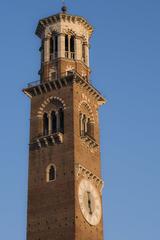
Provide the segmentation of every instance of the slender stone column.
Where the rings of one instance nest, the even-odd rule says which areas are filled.
[[[82,137],[83,133],[83,114],[81,112],[80,117],[80,134]]]
[[[82,43],[80,38],[76,38],[75,41],[75,52],[76,56],[75,54],[75,59],[80,61],[81,59],[82,61]]]
[[[85,134],[85,116],[86,115],[82,114],[82,136],[86,135]]]
[[[51,112],[49,112],[48,115],[48,131],[50,135],[52,132],[52,119]]]
[[[64,34],[59,34],[58,37],[58,58],[64,58],[65,56],[65,38]]]
[[[86,116],[87,115],[82,115],[82,131],[84,136],[87,132],[87,126],[88,120]]]
[[[57,132],[61,131],[60,130],[60,122],[59,111],[56,111],[56,115],[57,123]]]
[[[65,35],[63,34],[61,34],[61,57],[64,58],[65,58]]]
[[[49,62],[50,58],[50,38],[48,37],[47,36],[44,40],[44,62]]]
[[[71,54],[70,43],[71,36],[69,34],[68,37],[68,57],[71,58]]]
[[[92,122],[90,122],[90,135],[94,140],[94,123]]]
[[[85,133],[89,132],[88,131],[88,119],[89,118],[85,117]]]
[[[56,57],[55,55],[56,49],[56,45],[55,36],[53,36],[53,59],[57,58]]]
[[[87,44],[85,44],[85,61],[87,66],[89,67],[89,45]]]

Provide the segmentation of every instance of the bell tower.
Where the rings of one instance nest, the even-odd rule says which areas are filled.
[[[90,71],[89,64],[89,40],[93,31],[92,27],[84,18],[67,14],[67,9],[64,5],[62,8],[62,13],[40,20],[38,26],[36,30],[36,34],[41,40],[41,46],[40,50],[41,54],[41,64],[40,75],[42,81],[50,81],[51,79],[55,79],[62,76],[67,71],[71,71],[73,70],[80,74],[83,77],[89,78]]]
[[[89,43],[93,30],[92,26],[83,17],[72,15],[67,12],[67,8],[63,5],[61,13],[45,18],[39,21],[36,31],[36,35],[40,38],[41,42],[40,53],[41,53],[40,80],[30,83],[23,91],[31,101],[29,160],[28,204],[27,219],[27,240],[103,240],[102,196],[103,182],[101,176],[99,131],[99,121],[98,110],[101,105],[105,103],[105,99],[94,87],[90,81],[89,50]]]

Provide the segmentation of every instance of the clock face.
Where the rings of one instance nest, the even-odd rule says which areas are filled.
[[[101,203],[101,199],[100,198],[99,193],[93,184],[89,181],[85,179],[82,179],[79,185],[78,192],[79,203],[80,205],[81,211],[84,217],[87,221],[88,223],[92,225],[96,225],[100,222],[102,213]]]

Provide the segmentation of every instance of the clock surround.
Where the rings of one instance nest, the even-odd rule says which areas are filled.
[[[82,213],[87,222],[91,225],[94,226],[98,225],[101,219],[102,215],[102,210],[101,203],[100,194],[94,185],[88,180],[83,178],[80,182],[79,184],[78,193],[79,202],[81,210]]]

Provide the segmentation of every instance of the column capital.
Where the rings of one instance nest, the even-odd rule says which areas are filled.
[[[65,36],[66,34],[62,32],[60,33],[58,33],[57,36]]]
[[[47,36],[43,38],[43,41],[47,41],[52,37]]]

